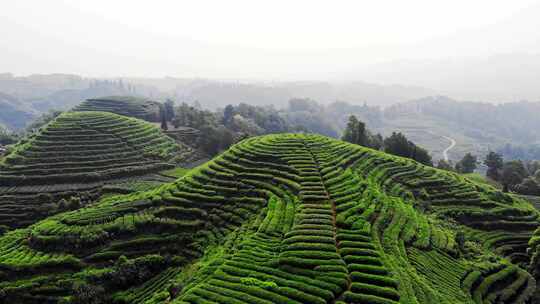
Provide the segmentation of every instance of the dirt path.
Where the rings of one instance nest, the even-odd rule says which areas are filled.
[[[455,147],[457,143],[455,139],[452,138],[447,136],[441,135],[430,130],[421,130],[429,134],[436,136],[441,137],[449,141],[450,143],[450,145],[446,148],[444,149],[442,153],[443,157],[444,160],[448,162],[449,160],[448,152]]]
[[[443,156],[444,160],[448,162],[449,160],[448,153],[451,149],[455,147],[457,141],[452,138],[442,135],[440,136],[450,141],[450,145],[443,151]]]

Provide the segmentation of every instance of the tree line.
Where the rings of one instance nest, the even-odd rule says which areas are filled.
[[[525,161],[512,159],[505,161],[503,155],[494,151],[490,151],[485,157],[482,162],[487,168],[486,177],[502,185],[503,192],[514,192],[527,195],[540,195],[540,161]],[[480,162],[477,157],[468,152],[455,166],[443,160],[439,161],[437,168],[460,173],[473,173]]]
[[[291,132],[310,133],[316,133],[333,137],[339,136],[335,128],[333,124],[329,122],[325,108],[310,99],[290,99],[288,108],[284,110],[278,110],[271,106],[255,106],[244,103],[236,105],[229,105],[214,112],[192,105],[183,102],[176,107],[172,101],[168,100],[162,108],[162,129],[168,129],[168,121],[176,128],[181,126],[194,128],[201,131],[196,145],[211,156],[220,152],[242,139],[252,136],[267,134]],[[404,134],[397,132],[386,138],[379,134],[372,134],[367,128],[365,123],[361,121],[354,115],[350,115],[348,122],[343,133],[342,140],[379,150],[399,156],[411,158],[426,165],[433,166],[433,161],[427,150],[423,149],[406,138]]]
[[[496,181],[500,182],[503,186],[503,191],[511,191],[522,194],[529,195],[540,195],[540,161],[533,161],[511,160],[505,162],[501,154],[494,152],[489,152],[484,161],[484,163],[488,168],[486,176]]]
[[[211,156],[215,155],[237,142],[248,137],[267,134],[292,132],[317,133],[332,137],[338,137],[339,135],[335,125],[328,118],[322,106],[310,99],[290,99],[288,108],[279,110],[272,106],[256,106],[243,103],[236,105],[228,105],[224,108],[211,111],[203,109],[197,104],[188,104],[184,102],[177,105],[171,100],[166,100],[161,109],[161,129],[168,130],[171,124],[174,128],[189,127],[199,130],[200,134],[195,145]]]
[[[429,166],[433,166],[432,158],[426,149],[420,147],[411,141],[407,139],[405,135],[400,132],[393,132],[391,136],[385,138],[380,134],[373,134],[366,128],[366,124],[358,119],[355,115],[351,115],[348,122],[341,140],[367,147],[377,150],[381,150],[387,153],[412,159]]]

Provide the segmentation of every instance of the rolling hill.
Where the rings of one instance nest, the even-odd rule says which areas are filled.
[[[534,232],[538,226],[538,212],[528,203],[454,174],[424,166],[412,161],[318,135],[282,134],[245,139],[209,162],[194,169],[176,181],[148,191],[110,197],[80,209],[51,216],[26,228],[9,231],[0,238],[0,299],[22,303],[345,303],[527,303],[536,289],[537,251]]]
[[[11,153],[0,161],[0,225],[21,226],[34,221],[40,208],[46,203],[54,203],[62,197],[80,196],[82,191],[89,201],[99,195],[99,190],[104,184],[124,179],[132,179],[158,172],[162,170],[174,168],[175,164],[189,159],[192,153],[192,149],[178,143],[164,134],[152,124],[141,120],[104,112],[66,112],[29,137],[17,144]]]

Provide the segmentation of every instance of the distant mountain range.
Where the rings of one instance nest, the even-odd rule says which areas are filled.
[[[380,85],[361,82],[346,82],[340,83],[318,82],[293,82],[259,83],[201,80],[188,81],[179,81],[175,87],[169,89],[181,100],[199,101],[204,107],[211,108],[224,107],[228,104],[246,103],[256,105],[273,105],[279,108],[285,107],[290,99],[297,98],[309,98],[325,104],[340,100],[349,102],[353,104],[361,104],[366,103],[371,105],[386,106],[405,101],[435,94],[433,90],[419,87],[394,85]],[[132,79],[134,83],[146,84],[147,81]]]

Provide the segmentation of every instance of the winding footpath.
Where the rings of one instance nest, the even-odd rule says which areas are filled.
[[[448,153],[451,149],[455,147],[457,141],[452,138],[442,135],[440,136],[450,141],[451,142],[449,146],[443,151],[443,156],[444,160],[448,162],[449,160]]]

